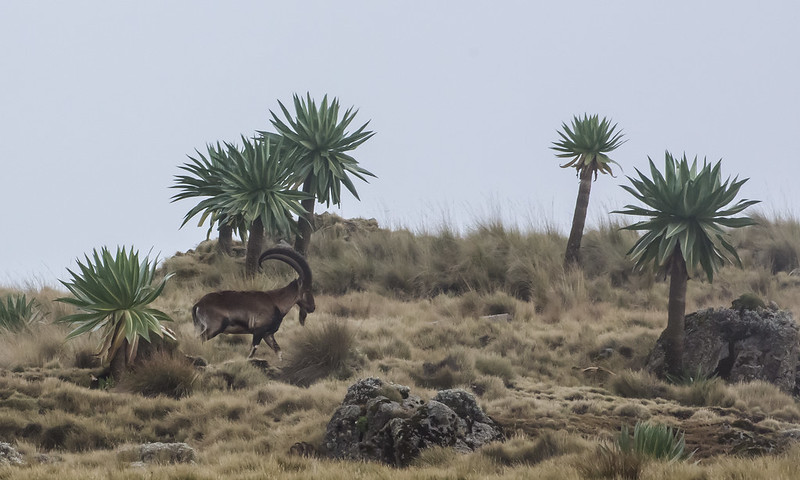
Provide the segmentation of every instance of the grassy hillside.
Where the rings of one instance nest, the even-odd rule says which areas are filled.
[[[385,230],[368,221],[325,217],[308,253],[314,277],[318,308],[301,328],[292,310],[275,336],[285,354],[281,364],[265,345],[258,352],[264,363],[248,363],[249,336],[221,336],[203,344],[195,337],[189,308],[205,293],[217,289],[269,289],[285,284],[294,274],[277,262],[253,280],[242,277],[243,258],[219,256],[212,241],[166,260],[161,269],[176,274],[154,306],[172,315],[178,343],[175,352],[154,355],[116,386],[91,379],[101,370],[93,361],[94,337],[65,341],[66,329],[50,322],[70,312],[68,306],[52,301],[64,293],[45,288],[24,292],[46,317],[23,332],[0,332],[0,441],[12,442],[25,456],[27,467],[0,466],[0,478],[381,478],[602,478],[610,473],[635,472],[642,478],[793,478],[800,453],[793,439],[800,430],[800,407],[793,398],[764,383],[728,385],[718,379],[700,379],[670,385],[640,371],[646,357],[666,323],[667,284],[654,272],[634,272],[624,254],[636,238],[610,224],[586,233],[583,244],[584,270],[564,272],[562,263],[565,238],[555,232],[520,232],[487,222],[460,236],[445,228],[433,233]],[[320,443],[328,420],[355,378],[374,376],[411,387],[413,392],[430,399],[437,389],[459,387],[473,392],[486,412],[504,426],[509,438],[465,457],[446,450],[428,450],[409,470],[294,456],[288,452],[295,442]],[[712,285],[695,275],[689,283],[687,310],[725,305],[749,291],[794,313],[800,312],[800,278],[791,272],[799,266],[800,226],[795,219],[761,218],[761,225],[733,233],[745,268],[724,267]],[[633,426],[640,419],[685,430],[687,449],[697,451],[690,462],[639,461],[597,447],[610,442],[624,425]],[[129,446],[153,441],[188,443],[199,452],[197,464],[130,467]],[[191,365],[186,356],[208,362],[202,370]]]

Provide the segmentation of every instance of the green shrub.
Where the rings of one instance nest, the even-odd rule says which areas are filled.
[[[694,452],[686,452],[684,434],[665,425],[637,422],[632,436],[626,426],[622,427],[621,433],[612,445],[603,444],[598,447],[594,455],[581,460],[575,466],[584,478],[601,479],[611,478],[629,480],[636,480],[640,478],[644,464],[649,459],[653,459],[674,462],[688,460]]]
[[[0,300],[0,328],[13,332],[19,332],[28,329],[30,324],[43,318],[39,310],[39,303],[34,299],[28,301],[25,294],[20,293],[15,295],[7,295],[4,300]]]
[[[617,445],[622,452],[633,453],[639,456],[672,462],[687,460],[692,456],[694,452],[687,452],[683,433],[665,425],[646,422],[637,422],[634,428],[633,436],[630,434],[627,425],[623,426],[617,441]]]

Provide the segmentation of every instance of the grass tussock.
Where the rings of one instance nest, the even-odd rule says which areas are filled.
[[[579,461],[576,466],[582,477],[589,479],[605,479],[638,480],[641,476],[645,462],[644,458],[630,451],[624,451],[615,446],[601,445],[595,450],[594,454],[588,456],[584,459]]]
[[[200,378],[201,389],[207,391],[224,390],[245,390],[258,387],[264,384],[269,380],[267,372],[243,358],[239,358],[210,366],[203,373]]]
[[[288,360],[281,370],[281,376],[290,383],[301,386],[307,386],[319,380],[330,376],[340,379],[348,378],[353,375],[359,366],[361,359],[355,350],[354,333],[346,322],[338,321],[324,322],[321,326],[311,326],[304,330],[292,343],[290,349],[291,353]]]
[[[734,384],[729,387],[734,399],[734,405],[745,410],[790,422],[800,422],[800,408],[795,398],[787,394],[774,385],[763,381],[756,381]]]
[[[560,432],[553,432],[547,431],[536,438],[530,438],[524,435],[516,434],[506,441],[501,443],[492,443],[479,450],[482,455],[491,459],[498,464],[508,467],[525,465],[531,466],[552,458],[570,454],[584,454],[589,448],[590,443],[585,440]]]
[[[190,361],[183,356],[165,352],[158,352],[138,363],[130,372],[125,375],[119,387],[124,390],[148,397],[163,395],[172,398],[179,399],[192,394],[198,379],[199,374]]]

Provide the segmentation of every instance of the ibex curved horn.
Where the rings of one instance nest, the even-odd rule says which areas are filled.
[[[312,284],[312,273],[308,264],[303,256],[293,249],[284,247],[275,247],[267,250],[260,255],[258,263],[261,268],[263,261],[271,259],[279,260],[289,265],[298,273],[300,282],[305,287],[310,288]]]

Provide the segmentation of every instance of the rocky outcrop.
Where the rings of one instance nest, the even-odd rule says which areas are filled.
[[[684,358],[684,369],[689,373],[701,372],[707,375],[713,374],[732,382],[763,380],[774,384],[787,393],[795,393],[798,358],[798,328],[790,312],[758,308],[754,310],[740,309],[706,309],[687,315],[685,321]],[[663,334],[647,360],[647,369],[658,375],[664,375]]]
[[[400,467],[407,466],[423,449],[435,446],[450,447],[462,452],[469,452],[485,444],[502,438],[500,427],[482,411],[471,394],[462,390],[443,390],[427,403],[411,394],[408,387],[386,383],[377,378],[368,378],[359,381],[348,389],[344,400],[329,422],[321,449],[331,458],[358,460],[375,460]]]

